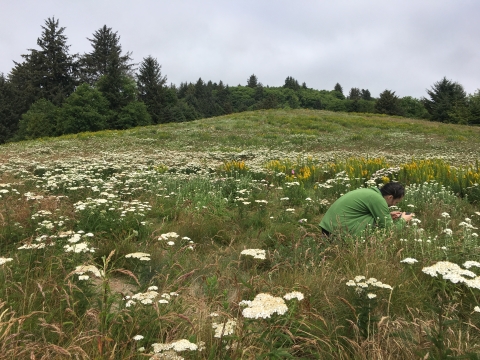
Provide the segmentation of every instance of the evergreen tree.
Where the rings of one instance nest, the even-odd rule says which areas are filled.
[[[23,114],[19,123],[19,130],[15,137],[18,139],[33,139],[43,137],[57,136],[57,128],[56,130],[59,108],[50,101],[42,98],[35,102],[25,114]]]
[[[396,96],[394,91],[386,90],[380,94],[379,98],[375,104],[375,111],[378,113],[392,115],[402,115],[402,111],[399,105],[399,98]]]
[[[361,99],[361,92],[359,88],[351,88],[349,94],[348,98],[351,100],[357,100]]]
[[[426,90],[430,98],[423,98],[422,100],[433,121],[436,121],[448,123],[468,123],[468,106],[466,93],[461,85],[445,78],[437,82],[432,86],[431,90]]]
[[[74,93],[65,101],[59,112],[59,116],[57,122],[57,133],[61,134],[76,133],[88,131],[97,131],[107,128],[107,121],[109,117],[109,104],[100,91],[92,87],[86,83],[78,86]]]
[[[400,99],[399,106],[402,110],[403,116],[411,118],[422,119],[426,119],[429,115],[422,102],[419,100],[410,96],[407,96]]]
[[[123,75],[132,75],[133,64],[131,62],[131,53],[122,54],[122,48],[120,42],[120,36],[105,25],[93,34],[93,38],[88,38],[91,44],[93,49],[90,53],[84,54],[81,60],[82,70],[82,81],[93,85],[103,76],[108,75],[113,71]]]
[[[64,34],[65,27],[59,27],[59,21],[54,18],[48,18],[45,22],[45,26],[42,26],[43,31],[41,36],[37,40],[37,44],[41,50],[33,49],[29,49],[30,53],[21,56],[25,60],[21,63],[15,62],[15,66],[12,70],[10,77],[12,82],[16,87],[17,95],[23,98],[24,107],[29,108],[32,103],[40,98],[44,98],[50,101],[56,105],[60,105],[74,90],[77,83],[77,56],[69,54],[69,45],[67,45],[67,38]]]
[[[372,100],[371,94],[369,90],[367,89],[362,89],[361,92],[361,98],[364,100],[368,101]]]
[[[470,113],[469,120],[469,124],[478,125],[480,125],[480,89],[478,89],[474,94],[469,96],[468,100]]]
[[[256,88],[258,83],[258,77],[253,74],[252,74],[247,81],[247,86],[252,88]]]
[[[164,89],[167,78],[161,74],[161,67],[156,59],[150,56],[144,58],[139,68],[137,76],[137,83],[139,95],[139,99],[144,102],[151,117],[154,124],[165,122],[162,118],[165,106],[166,108]]]
[[[334,85],[333,95],[337,98],[341,100],[345,99],[345,97],[343,93],[343,89],[341,85],[338,83],[336,83],[335,87]]]
[[[282,86],[285,88],[291,89],[295,91],[300,89],[300,86],[297,80],[290,76],[288,76],[285,80],[285,84]]]
[[[12,138],[17,131],[18,127],[19,114],[17,112],[15,105],[14,93],[12,85],[5,77],[3,73],[0,73],[0,144],[4,143],[8,140]]]

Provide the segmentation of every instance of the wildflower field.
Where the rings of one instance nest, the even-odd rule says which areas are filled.
[[[480,347],[480,167],[480,128],[366,114],[358,115],[305,110],[270,110],[244,113],[186,123],[167,124],[126,130],[82,134],[0,145],[0,359],[448,359],[479,359]],[[377,230],[362,238],[325,239],[317,227],[328,206],[344,193],[360,187],[381,185],[390,181],[402,181],[408,190],[398,209],[416,213],[414,220],[400,232]]]

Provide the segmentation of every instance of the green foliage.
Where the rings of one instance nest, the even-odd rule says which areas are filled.
[[[0,144],[4,143],[8,140],[12,138],[18,129],[18,122],[17,113],[18,109],[15,108],[14,103],[14,90],[12,86],[11,82],[7,81],[3,73],[0,73]]]
[[[163,111],[166,106],[165,89],[164,89],[167,78],[161,75],[161,66],[155,58],[149,56],[144,58],[138,71],[137,78],[138,94],[140,100],[145,104],[154,124],[165,122],[163,116]]]
[[[401,112],[405,117],[419,119],[426,119],[429,115],[427,111],[424,106],[423,102],[417,99],[410,96],[406,96],[401,98],[399,102],[399,106],[401,110]]]
[[[151,117],[148,112],[147,107],[143,102],[139,101],[132,101],[122,108],[120,110],[116,117],[115,128],[120,129],[127,129],[133,127],[151,125]]]
[[[57,133],[61,134],[77,133],[88,131],[98,131],[106,128],[109,115],[109,104],[100,91],[85,83],[78,87],[74,93],[66,100],[61,109],[58,119]]]
[[[361,92],[359,88],[351,88],[348,97],[348,99],[353,100],[358,100],[362,98],[362,96]]]
[[[392,115],[401,115],[402,111],[400,107],[400,99],[396,96],[394,91],[384,90],[380,95],[378,99],[375,104],[375,108],[376,112],[383,114]]]
[[[256,74],[252,74],[247,81],[247,86],[252,88],[256,88],[258,84],[258,80],[257,76],[254,75]]]
[[[345,97],[343,93],[343,89],[341,85],[338,83],[336,83],[336,85],[334,87],[333,93],[335,97],[341,100],[345,99]]]
[[[297,80],[290,76],[288,76],[285,80],[283,87],[289,89],[296,91],[300,89],[300,86]]]
[[[122,54],[122,48],[120,42],[120,36],[105,25],[93,33],[93,38],[89,39],[93,49],[90,53],[84,54],[81,59],[82,73],[82,80],[93,86],[102,76],[118,74],[116,76],[129,74],[133,66],[130,62],[132,60],[129,52]]]
[[[41,98],[33,104],[27,112],[23,114],[19,124],[19,130],[18,137],[25,139],[31,139],[43,137],[53,136],[57,135],[57,122],[59,110],[53,103],[45,99]]]
[[[445,77],[434,84],[430,90],[426,90],[430,99],[424,98],[422,100],[432,120],[441,122],[467,124],[468,122],[468,116],[467,99],[466,94],[462,86],[456,82],[451,81]]]

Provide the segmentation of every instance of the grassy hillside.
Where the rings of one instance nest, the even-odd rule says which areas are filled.
[[[333,359],[436,358],[475,357],[480,351],[480,255],[478,232],[480,221],[480,171],[479,166],[480,128],[366,114],[359,115],[307,110],[269,110],[127,130],[90,133],[0,145],[0,359],[46,358],[111,359],[175,358],[196,359],[247,359],[266,358]],[[323,237],[317,226],[329,205],[345,192],[364,186],[380,185],[396,179],[407,185],[407,194],[398,208],[416,213],[415,221],[401,232],[379,230],[360,238],[342,237],[332,241]]]

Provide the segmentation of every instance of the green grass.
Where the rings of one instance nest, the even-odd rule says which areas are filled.
[[[303,110],[270,110],[242,113],[185,123],[169,124],[119,131],[104,131],[7,144],[0,147],[0,256],[7,259],[0,269],[0,359],[46,358],[113,359],[141,359],[153,351],[152,344],[186,339],[205,349],[177,353],[187,359],[234,359],[297,358],[301,359],[474,358],[479,352],[480,334],[479,289],[429,276],[421,270],[442,260],[461,265],[468,261],[480,261],[478,230],[480,224],[478,155],[480,128],[468,127],[369,114],[352,114]],[[325,240],[317,226],[329,205],[342,194],[362,185],[377,172],[376,183],[398,179],[409,186],[401,210],[415,212],[419,223],[400,232],[378,231],[365,238]],[[262,319],[249,319],[242,314],[241,300],[253,300],[260,292],[280,297],[293,291],[302,292],[304,300],[285,300],[288,311]],[[360,275],[391,285],[392,289],[371,285],[363,292],[346,285]],[[232,332],[215,335],[212,323],[235,324]],[[255,259],[240,253],[246,249],[265,249],[265,259]],[[74,273],[79,265],[93,265],[104,273]],[[124,256],[135,252],[148,253],[150,261]],[[140,293],[153,295],[152,304],[141,304]],[[419,261],[412,265],[399,262],[409,256]],[[82,248],[93,250],[84,252],[68,251]],[[468,269],[480,275],[479,267]],[[80,275],[89,275],[89,280],[80,280]],[[34,245],[37,249],[18,249]]]

